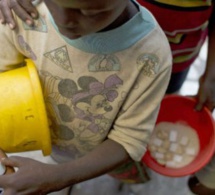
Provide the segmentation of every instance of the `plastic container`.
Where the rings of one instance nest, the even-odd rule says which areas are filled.
[[[26,60],[26,66],[12,70],[7,71],[0,74],[0,92],[1,96],[0,101],[0,106],[1,110],[0,115],[0,146],[5,152],[10,153],[29,151],[38,150],[42,150],[44,156],[51,154],[51,147],[50,134],[45,106],[43,96],[39,79],[36,68],[31,60]]]
[[[149,151],[147,151],[142,160],[145,164],[153,170],[160,174],[167,176],[174,177],[180,177],[192,174],[200,169],[207,164],[213,155],[215,150],[215,125],[214,120],[210,111],[206,107],[201,111],[197,111],[194,109],[196,104],[196,100],[188,97],[176,95],[169,95],[165,97],[161,103],[160,112],[159,112],[156,124],[163,122],[174,122],[172,123],[180,122],[184,122],[192,128],[196,130],[199,139],[200,145],[200,151],[196,157],[191,163],[186,166],[179,168],[170,168],[163,166],[156,162],[156,160],[152,158]]]

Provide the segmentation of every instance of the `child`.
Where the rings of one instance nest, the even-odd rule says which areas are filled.
[[[0,186],[5,190],[4,194],[45,194],[65,188],[74,184],[106,173],[110,173],[120,179],[131,179],[140,182],[145,178],[133,178],[131,174],[126,178],[118,177],[115,170],[121,166],[126,167],[124,163],[140,162],[146,150],[147,143],[153,129],[158,112],[160,103],[165,93],[169,81],[171,70],[171,54],[168,42],[163,32],[150,12],[132,0],[72,0],[59,0],[51,1],[47,0],[38,5],[39,17],[34,26],[30,27],[14,16],[17,27],[13,32],[8,26],[0,25],[0,65],[0,71],[8,70],[23,64],[25,58],[31,58],[35,63],[42,82],[47,109],[51,123],[50,127],[52,136],[53,149],[51,155],[59,164],[54,165],[46,164],[26,158],[16,157],[6,158],[3,162],[6,166],[18,167],[18,171],[12,175],[0,176]]]
[[[213,110],[215,105],[214,87],[215,75],[214,76],[215,70],[214,48],[215,42],[215,12],[214,1],[211,0],[207,1],[172,1],[167,0],[160,1],[138,0],[138,2],[151,11],[154,15],[165,32],[171,46],[173,58],[173,69],[169,85],[166,93],[173,93],[178,91],[181,87],[188,73],[189,69],[193,62],[198,56],[200,50],[206,38],[208,38],[208,52],[205,72],[201,77],[199,83],[199,90],[197,95],[198,103],[196,106],[196,110],[201,110],[204,104],[206,106],[211,110]],[[197,177],[190,178],[189,185],[192,191],[198,194],[203,195],[215,194],[214,177],[215,179],[215,156],[208,165],[200,171],[196,173]],[[24,6],[27,12],[17,10],[16,14],[17,14],[25,21],[33,23],[32,18],[26,13],[34,13],[35,16],[37,13],[36,9],[28,3],[20,1],[21,5],[17,4],[17,8]],[[12,23],[14,27],[14,23],[10,18],[12,17],[7,17],[8,23]]]
[[[173,71],[167,92],[171,93],[176,91],[180,88],[184,81],[191,65],[198,56],[200,50],[207,37],[208,40],[208,49],[205,72],[201,77],[199,81],[199,88],[197,96],[198,102],[195,109],[201,110],[204,105],[208,107],[212,111],[215,107],[215,57],[214,53],[215,47],[215,8],[213,0],[204,1],[204,0],[197,1],[163,0],[152,1],[146,0],[138,0],[139,3],[150,10],[158,21],[168,38],[171,48],[173,56]],[[188,184],[190,188],[195,194],[202,195],[215,195],[215,155],[209,164],[195,174],[196,176],[190,178]]]
[[[167,91],[167,93],[175,93],[180,89],[184,82],[191,66],[194,61],[198,56],[200,50],[204,43],[206,38],[209,40],[207,60],[206,65],[206,69],[199,82],[199,90],[197,96],[198,103],[196,106],[196,110],[201,110],[203,106],[207,106],[211,110],[213,110],[215,106],[215,98],[213,95],[215,92],[214,84],[215,78],[214,72],[215,65],[214,61],[215,61],[213,53],[214,49],[215,23],[215,8],[213,0],[190,1],[170,0],[155,1],[143,0],[136,0],[142,5],[151,11],[166,34],[168,38],[171,47],[173,58],[173,68],[171,77]],[[34,21],[31,16],[37,17],[38,13],[35,7],[31,5],[31,0],[21,1],[23,0],[11,1],[16,2],[13,9],[19,17],[29,25],[33,25]],[[10,0],[0,0],[1,10],[4,14],[1,22],[10,24],[11,28],[15,29],[15,23],[11,14],[10,8],[8,7]],[[33,0],[32,3],[40,2],[43,0]],[[180,14],[180,20],[177,19]],[[196,20],[192,20],[194,16]]]

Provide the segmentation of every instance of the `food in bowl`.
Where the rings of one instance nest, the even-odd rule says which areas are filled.
[[[161,122],[155,126],[154,132],[150,140],[149,145],[149,150],[152,157],[160,164],[167,167],[174,168],[180,168],[185,166],[189,164],[194,160],[198,153],[200,149],[200,145],[199,141],[198,136],[195,130],[186,124],[178,122],[177,123],[167,122]]]

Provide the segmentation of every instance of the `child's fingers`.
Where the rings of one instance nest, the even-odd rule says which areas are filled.
[[[14,168],[10,166],[6,166],[6,170],[5,174],[9,174],[15,172]],[[5,152],[1,149],[0,150],[0,161],[3,161],[6,157],[7,159],[7,156]]]
[[[27,25],[32,26],[34,25],[34,21],[32,17],[30,16],[28,12],[26,12],[25,8],[24,8],[20,6],[15,6],[14,5],[13,10],[20,19],[24,21]]]
[[[3,15],[2,14],[0,10],[0,22],[1,24],[5,24],[5,20]]]
[[[15,167],[19,167],[20,166],[20,162],[21,162],[23,161],[19,160],[19,157],[14,157],[16,156],[12,157],[8,157],[4,158],[1,159],[1,163],[6,166]]]
[[[11,29],[15,28],[16,25],[11,11],[7,2],[7,0],[1,0],[0,3],[0,5],[1,15],[3,19],[3,23],[5,23],[9,24],[9,25]]]
[[[19,2],[16,0],[11,0],[10,3],[10,8],[15,12],[18,17],[29,25],[32,26],[34,23],[34,21],[31,15],[32,15],[32,13],[35,18],[38,14],[36,8],[32,5],[31,0],[19,0]]]
[[[39,15],[37,10],[33,4],[32,5],[32,0],[19,0],[19,4],[21,8],[22,7],[29,16],[35,19],[38,18]],[[14,5],[15,3],[14,9],[13,7],[14,11],[19,7],[17,6],[16,5],[18,4],[16,0],[14,0]],[[20,12],[20,16],[21,18],[21,14]]]

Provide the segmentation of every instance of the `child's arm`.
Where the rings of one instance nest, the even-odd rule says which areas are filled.
[[[201,110],[205,104],[212,112],[215,108],[215,87],[214,89],[215,83],[215,57],[214,53],[215,47],[215,6],[209,22],[209,26],[208,45],[208,51],[206,63],[206,68],[204,73],[201,77],[199,81],[199,88],[197,97],[198,101],[198,103],[196,107],[197,110]]]
[[[87,155],[81,158],[65,163],[61,163],[57,165],[47,164],[42,163],[28,158],[19,157],[15,156],[7,158],[3,160],[3,164],[13,167],[17,167],[18,171],[13,174],[8,175],[0,176],[0,187],[4,188],[4,195],[14,194],[18,195],[27,194],[46,194],[50,192],[59,190],[63,188],[98,176],[108,172],[120,165],[124,162],[130,158],[124,148],[119,144],[111,140],[106,140],[97,148]]]
[[[38,17],[38,13],[36,8],[34,7],[33,2],[36,2],[32,0],[1,0],[0,3],[0,22],[3,24],[7,24],[9,25],[11,29],[15,29],[16,25],[12,13],[12,9],[18,17],[19,17],[29,25],[34,25],[34,20],[32,19],[36,19]],[[42,0],[38,0],[40,1]]]

